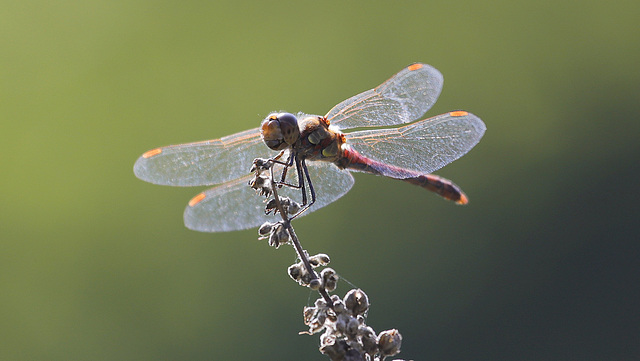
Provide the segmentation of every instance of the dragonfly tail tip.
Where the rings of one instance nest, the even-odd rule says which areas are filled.
[[[456,201],[457,204],[464,205],[468,204],[468,199],[466,195],[462,193],[460,195],[460,199]]]

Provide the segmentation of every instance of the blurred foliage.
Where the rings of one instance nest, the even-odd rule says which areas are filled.
[[[303,327],[301,314],[310,294],[286,278],[286,267],[295,260],[292,249],[270,250],[253,231],[204,235],[183,228],[182,211],[188,199],[199,191],[149,185],[133,177],[132,164],[141,153],[156,146],[220,137],[256,126],[273,109],[323,114],[340,101],[377,85],[410,62],[431,63],[445,75],[445,89],[430,115],[463,108],[482,117],[489,129],[475,150],[438,173],[454,180],[471,197],[468,207],[457,207],[405,183],[358,174],[355,187],[345,198],[295,223],[296,230],[306,249],[331,255],[334,269],[366,291],[372,302],[368,323],[378,330],[398,328],[404,336],[402,358],[422,360],[640,359],[638,306],[638,188],[640,61],[637,2],[465,1],[312,2],[88,1],[34,1],[5,1],[0,12],[0,90],[2,166],[0,216],[0,360],[203,360],[207,359],[322,360],[315,337],[296,335]]]

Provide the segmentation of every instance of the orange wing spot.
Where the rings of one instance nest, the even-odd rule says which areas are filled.
[[[145,158],[149,158],[159,154],[162,153],[162,149],[161,148],[157,148],[148,151],[144,153],[143,153],[142,157]]]
[[[206,195],[204,192],[199,194],[194,197],[189,201],[188,205],[192,207],[194,206],[203,200],[206,196]]]
[[[469,114],[468,112],[464,111],[453,111],[449,113],[449,115],[454,117],[465,116]]]
[[[415,64],[411,64],[413,65],[408,66],[408,70],[411,71],[417,70],[422,68],[423,66],[423,64],[417,63]]]

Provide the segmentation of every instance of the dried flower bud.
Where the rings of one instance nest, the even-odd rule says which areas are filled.
[[[253,178],[249,180],[248,185],[252,188],[258,190],[265,182],[266,177],[262,177],[257,175]]]
[[[319,325],[324,325],[325,322],[327,318],[327,316],[326,312],[319,311],[318,314],[316,318]]]
[[[378,339],[378,347],[380,352],[383,357],[392,356],[398,354],[400,351],[402,337],[398,330],[394,329],[381,332]]]
[[[303,312],[304,325],[309,325],[311,321],[315,318],[319,310],[315,307],[304,307]]]
[[[288,231],[283,227],[280,222],[273,227],[272,232],[269,238],[269,245],[278,248],[281,244],[289,243],[290,237]]]
[[[327,308],[326,311],[327,318],[332,322],[336,322],[337,320],[337,316],[336,312],[332,309],[331,308]]]
[[[336,336],[332,334],[328,333],[325,333],[320,336],[320,345],[323,346],[327,346],[335,344],[336,338]]]
[[[330,263],[330,259],[328,255],[320,253],[313,256],[309,257],[309,261],[314,268],[320,266],[325,266],[329,264]]]
[[[322,330],[325,326],[324,324],[327,318],[327,316],[325,312],[314,307],[305,308],[303,315],[304,319],[304,323],[309,326],[308,334],[313,334],[318,332]]]
[[[344,304],[342,300],[340,300],[338,301],[333,303],[333,309],[336,313],[341,314],[339,313],[344,313],[346,309]]]
[[[262,239],[266,238],[266,236],[270,234],[273,228],[277,223],[268,222],[264,222],[260,227],[258,231],[258,233],[261,237],[258,239]]]
[[[359,328],[359,333],[361,336],[362,343],[364,351],[371,356],[372,356],[378,352],[377,337],[373,328],[368,326],[364,326]]]
[[[348,321],[345,333],[348,337],[352,339],[353,338],[357,335],[358,331],[360,325],[357,319],[353,317],[350,317],[349,321]]]
[[[368,310],[369,304],[367,295],[363,291],[359,289],[352,289],[345,295],[344,300],[345,305],[347,309],[351,311],[353,315],[357,315],[362,314]]]
[[[281,202],[285,211],[289,214],[293,214],[297,213],[300,209],[301,208],[300,204],[296,202],[288,197],[283,197],[285,198],[281,198]]]
[[[323,281],[325,290],[328,292],[330,292],[334,291],[337,286],[338,278],[339,278],[335,271],[331,268],[326,268],[321,271],[320,276],[320,277]]]
[[[344,358],[344,361],[366,361],[366,360],[363,354],[359,350],[354,348],[351,348],[347,350],[347,351]]]
[[[276,201],[275,198],[273,198],[268,201],[265,206],[265,214],[268,215],[273,211],[275,216],[278,212],[276,205]]]
[[[310,280],[309,284],[309,288],[313,290],[317,290],[321,288],[322,284],[322,282],[321,280],[317,278],[314,278]]]
[[[285,213],[290,214],[294,214],[298,212],[301,208],[300,204],[292,200],[288,197],[279,197],[279,201],[280,205]],[[274,215],[279,213],[280,209],[278,209],[275,198],[268,201],[265,206],[265,214],[269,215],[272,211]]]
[[[289,199],[289,201],[285,206],[287,213],[292,215],[295,214],[300,211],[301,207],[302,206],[298,203],[294,201]]]
[[[298,282],[300,285],[305,286],[309,286],[312,280],[315,279],[314,275],[311,274],[306,271],[306,269],[305,269],[300,280]]]
[[[325,281],[325,285],[324,287],[327,292],[332,292],[336,289],[337,285],[337,277],[333,277],[335,278],[331,278]]]
[[[304,268],[300,263],[289,266],[288,271],[289,276],[294,280],[298,283],[302,277],[302,275],[306,272]]]
[[[250,172],[253,172],[260,173],[269,169],[270,169],[273,164],[269,159],[260,158],[256,158],[253,162],[251,167]]]
[[[254,189],[262,196],[266,196],[267,197],[271,195],[272,191],[272,184],[271,180],[269,176],[259,174],[261,175],[257,175],[248,182],[249,186]]]
[[[348,344],[343,340],[336,340],[334,339],[332,343],[328,342],[323,346],[320,349],[321,352],[326,355],[332,360],[345,360],[346,353],[349,348]],[[327,339],[331,339],[328,336]]]
[[[335,328],[339,333],[344,334],[346,333],[347,327],[350,321],[351,317],[344,313],[337,314],[337,318],[335,322]]]

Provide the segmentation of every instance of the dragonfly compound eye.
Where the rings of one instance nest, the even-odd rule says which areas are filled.
[[[273,113],[266,117],[261,126],[261,131],[262,139],[268,147],[274,150],[282,150],[295,143],[299,138],[300,134],[297,119],[293,114],[287,113]]]
[[[284,139],[285,142],[290,145],[294,144],[300,137],[300,132],[296,116],[290,113],[279,113],[277,116]]]

